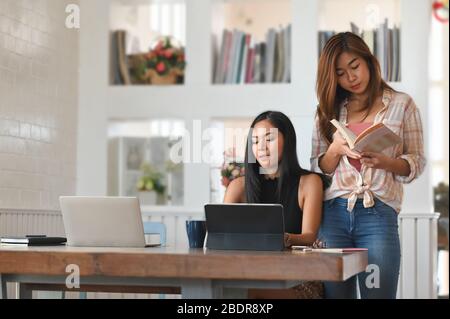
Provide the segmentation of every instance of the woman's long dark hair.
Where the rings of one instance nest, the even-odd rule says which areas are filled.
[[[297,152],[297,143],[295,130],[293,124],[285,114],[275,111],[266,111],[256,117],[252,123],[248,134],[245,158],[245,190],[247,203],[263,203],[261,184],[265,175],[260,173],[260,166],[255,157],[252,150],[252,131],[256,124],[264,120],[268,120],[278,131],[278,134],[282,134],[284,138],[284,145],[282,150],[281,159],[278,165],[279,178],[278,185],[277,194],[278,203],[285,204],[291,191],[296,183],[298,186],[299,178],[303,175],[312,173],[301,168],[298,161]]]

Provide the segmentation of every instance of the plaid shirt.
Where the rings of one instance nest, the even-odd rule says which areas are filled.
[[[384,154],[392,158],[405,159],[410,165],[410,176],[400,176],[382,169],[372,169],[363,164],[360,172],[349,163],[347,156],[342,156],[334,173],[326,174],[332,178],[332,183],[325,193],[325,200],[343,196],[349,197],[347,211],[352,211],[358,197],[363,197],[364,207],[368,208],[374,206],[374,196],[400,213],[403,196],[403,184],[410,183],[423,172],[426,161],[424,154],[424,147],[422,125],[419,111],[411,97],[406,94],[385,89],[382,100],[384,106],[375,117],[374,124],[381,122],[402,138],[402,143],[384,150]],[[326,153],[329,145],[321,135],[318,124],[318,120],[316,116],[312,138],[311,169],[316,172],[323,173],[319,166],[319,158]],[[344,101],[340,108],[340,122],[347,123],[347,105],[348,101]]]

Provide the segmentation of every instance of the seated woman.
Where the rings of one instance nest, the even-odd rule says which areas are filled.
[[[293,245],[312,245],[316,240],[321,221],[324,181],[322,176],[308,171],[301,168],[297,158],[295,129],[287,116],[280,112],[272,111],[267,111],[256,117],[251,126],[248,137],[245,159],[245,177],[239,177],[230,183],[225,193],[224,203],[265,203],[282,204],[284,208],[285,230],[285,246],[289,247]],[[318,282],[306,282],[292,289],[253,289],[249,291],[249,298],[322,298],[322,284]]]

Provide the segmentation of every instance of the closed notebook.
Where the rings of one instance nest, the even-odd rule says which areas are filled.
[[[368,249],[366,248],[320,248],[314,249],[313,247],[312,252],[337,253],[348,253],[355,252],[368,251]]]
[[[58,237],[36,236],[27,236],[25,237],[5,237],[1,238],[1,245],[8,245],[31,246],[46,246],[61,245],[66,243],[67,239],[64,237]]]
[[[349,129],[343,124],[334,119],[330,121],[337,129],[342,136],[346,141],[351,149],[360,152],[374,152],[378,153],[388,148],[398,144],[402,141],[400,137],[382,123],[381,122],[373,125],[365,130],[357,136]]]

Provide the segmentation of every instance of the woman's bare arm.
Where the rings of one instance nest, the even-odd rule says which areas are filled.
[[[323,186],[321,178],[316,174],[308,174],[310,175],[305,175],[300,179],[299,190],[299,205],[303,212],[302,227],[302,234],[288,234],[287,246],[296,245],[312,245],[316,240],[320,225],[322,216],[323,192]]]
[[[244,203],[245,201],[245,177],[240,177],[235,179],[228,185],[228,186],[225,193],[224,199],[224,203]]]

